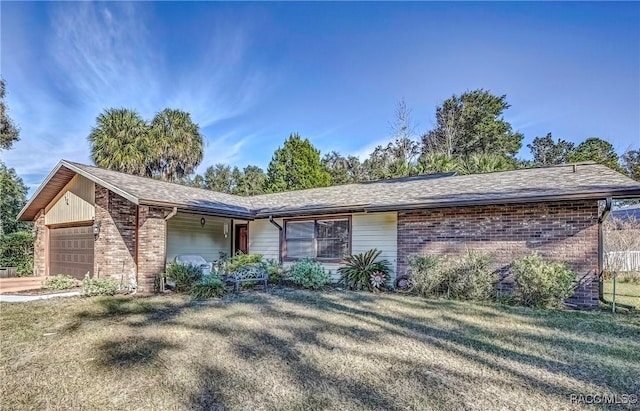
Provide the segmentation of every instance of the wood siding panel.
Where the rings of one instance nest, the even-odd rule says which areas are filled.
[[[185,254],[189,254],[200,255],[208,261],[214,261],[220,259],[220,251],[229,255],[231,248],[231,221],[227,219],[183,213],[179,213],[167,221],[167,263],[174,261],[176,255]],[[224,222],[229,225],[229,233],[226,239],[224,236],[223,227]],[[206,220],[203,228],[200,222],[202,217]]]
[[[268,219],[261,219],[249,222],[249,254],[261,254],[266,259],[279,259],[279,231],[274,225],[270,223]],[[273,219],[281,226],[283,226],[283,220],[281,219]]]
[[[79,222],[84,222],[93,220],[95,216],[95,184],[90,180],[76,174],[69,182],[51,202],[45,209],[45,224],[50,225],[65,224]]]

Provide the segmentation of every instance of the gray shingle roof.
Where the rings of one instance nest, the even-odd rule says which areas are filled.
[[[114,191],[138,204],[154,204],[178,207],[185,210],[200,211],[240,218],[355,211],[375,211],[485,204],[497,204],[571,199],[640,197],[640,183],[599,164],[589,163],[460,176],[446,175],[422,176],[269,194],[247,197],[243,197],[204,190],[70,162],[63,160],[42,185],[20,214],[21,219],[31,220],[55,190],[50,187],[43,189],[48,183],[58,185],[69,179],[69,171],[76,172]]]
[[[275,214],[308,209],[336,208],[352,205],[358,205],[368,211],[391,209],[432,208],[456,205],[493,204],[576,198],[603,198],[607,196],[620,197],[640,195],[640,183],[599,164],[587,163],[585,164],[569,165],[460,176],[450,176],[438,178],[412,178],[380,181],[362,184],[354,184],[256,196],[251,199],[259,214]]]

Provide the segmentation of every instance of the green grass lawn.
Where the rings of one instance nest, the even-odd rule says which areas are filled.
[[[318,293],[279,289],[269,293],[245,292],[219,300],[192,302],[180,296],[92,298],[72,298],[29,303],[0,305],[0,409],[137,409],[198,410],[221,409],[414,409],[418,410],[487,409],[584,409],[584,405],[570,403],[570,395],[640,393],[640,315],[544,310],[426,299],[398,294],[370,294],[334,291]]]
[[[616,302],[634,306],[640,310],[640,284],[637,284],[629,282],[623,282],[617,281],[616,286]],[[612,301],[613,297],[613,280],[605,280],[604,285],[604,296],[607,301]]]

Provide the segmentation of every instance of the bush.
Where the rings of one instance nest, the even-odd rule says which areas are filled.
[[[534,307],[547,307],[561,304],[563,300],[571,296],[574,292],[573,287],[576,278],[576,274],[569,269],[566,264],[547,261],[538,254],[533,252],[533,254],[514,260],[511,265],[511,269],[516,287],[514,298],[516,302],[522,305]]]
[[[448,271],[449,289],[450,296],[454,298],[468,300],[489,300],[494,294],[494,284],[498,281],[498,277],[491,266],[493,260],[491,256],[485,253],[474,251],[470,251],[463,256],[455,260]]]
[[[318,289],[330,283],[331,282],[331,278],[322,265],[310,259],[306,258],[307,259],[301,259],[295,262],[289,269],[289,274],[288,278],[295,284],[304,288],[314,289]]]
[[[226,267],[227,273],[231,274],[235,271],[247,265],[259,263],[263,263],[262,255],[258,254],[240,254],[234,256],[228,260]]]
[[[110,278],[90,278],[87,276],[84,280],[82,286],[82,295],[87,296],[113,296],[120,291],[120,287],[117,281]]]
[[[444,267],[445,259],[431,255],[425,255],[423,256],[413,256],[408,259],[409,268],[409,272],[411,276],[411,284],[416,292],[426,297],[440,295],[443,293],[444,274]]]
[[[337,269],[341,277],[341,282],[347,287],[351,289],[376,291],[383,288],[388,288],[389,275],[391,271],[391,265],[388,260],[374,261],[382,252],[376,249],[371,249],[366,252],[345,257],[345,265]]]
[[[0,267],[16,267],[19,276],[28,276],[33,274],[33,246],[35,237],[31,231],[20,231],[4,235],[0,237]]]
[[[274,259],[268,259],[265,264],[266,264],[266,269],[269,275],[269,283],[280,283],[282,279],[284,271],[283,266],[280,262]]]
[[[71,276],[65,275],[58,275],[45,278],[42,283],[42,289],[59,290],[64,290],[73,288],[79,286],[79,281]]]
[[[203,278],[198,282],[194,284],[191,289],[190,294],[193,299],[205,299],[210,298],[219,297],[223,296],[226,290],[225,285],[221,279],[215,275],[210,275]]]
[[[424,256],[416,256],[409,259],[409,268],[412,278],[413,289],[424,296],[444,296],[448,298],[467,300],[488,300],[494,295],[494,284],[498,280],[497,275],[491,268],[492,259],[490,255],[474,251],[470,251],[463,255],[455,257],[441,257],[428,255]]]
[[[175,282],[177,292],[190,292],[193,285],[197,283],[202,279],[203,275],[201,267],[193,265],[184,265],[176,263],[172,263],[167,268],[164,277]]]

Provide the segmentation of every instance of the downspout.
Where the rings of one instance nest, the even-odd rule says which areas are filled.
[[[635,307],[628,305],[615,302],[615,307],[611,301],[607,301],[604,297],[604,233],[603,224],[610,214],[612,205],[612,198],[607,196],[604,209],[598,220],[598,260],[599,282],[599,299],[602,303],[611,305],[614,310],[616,305],[633,311]]]
[[[269,216],[269,222],[277,228],[278,228],[279,232],[279,252],[278,257],[279,263],[283,264],[282,263],[283,261],[282,252],[282,246],[283,240],[282,242],[283,231],[283,227],[278,224],[273,218],[273,216]]]

